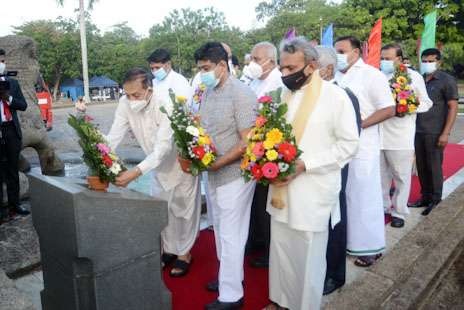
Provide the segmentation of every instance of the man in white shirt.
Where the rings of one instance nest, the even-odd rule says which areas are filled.
[[[127,131],[131,130],[147,157],[134,168],[120,173],[116,180],[115,184],[124,187],[141,175],[156,170],[156,177],[153,181],[152,195],[168,201],[168,225],[163,231],[161,236],[163,248],[163,263],[168,264],[175,260],[173,267],[169,274],[173,277],[179,277],[187,274],[192,259],[190,251],[197,237],[201,210],[200,206],[201,200],[199,179],[183,172],[177,160],[177,151],[173,142],[173,133],[170,122],[166,115],[160,111],[160,107],[164,106],[168,113],[172,113],[172,103],[170,98],[165,92],[157,92],[152,89],[152,83],[150,74],[144,70],[136,68],[129,70],[124,79],[123,87],[126,95],[120,98],[113,124],[106,138],[111,148],[116,149],[123,139]],[[162,192],[155,194],[155,190],[159,191],[158,182]]]
[[[155,50],[147,59],[148,61],[154,77],[153,82],[153,88],[156,93],[164,92],[169,93],[169,89],[172,89],[177,96],[182,96],[189,99],[193,96],[193,91],[186,78],[172,69],[171,55],[168,50],[160,48]]]
[[[339,221],[339,194],[341,186],[341,170],[355,154],[358,146],[359,138],[355,114],[351,101],[344,90],[333,84],[322,80],[317,69],[318,54],[308,41],[301,37],[282,42],[281,49],[280,67],[283,83],[289,89],[282,95],[283,101],[288,103],[287,121],[292,124],[298,146],[303,152],[300,159],[296,161],[296,172],[283,181],[274,181],[270,187],[267,209],[271,216],[271,235],[269,281],[269,297],[275,304],[268,305],[267,309],[278,309],[282,307],[294,310],[307,310],[320,309],[326,266],[326,253],[329,220],[332,212],[332,225]]]
[[[386,77],[377,69],[364,63],[361,57],[361,44],[359,40],[352,36],[337,38],[335,45],[337,53],[337,61],[338,71],[335,78],[341,87],[348,88],[355,94],[359,101],[362,124],[359,149],[355,157],[350,163],[346,192],[347,200],[347,253],[358,257],[354,264],[363,267],[370,266],[380,257],[385,248],[385,233],[380,172],[380,141],[378,124],[395,115],[395,106]]]
[[[260,42],[253,47],[251,54],[251,59],[246,73],[252,81],[249,85],[258,98],[278,89],[283,86],[281,74],[277,66],[277,49],[271,42]],[[270,231],[270,217],[266,210],[268,187],[257,183],[256,187],[251,212],[249,243],[249,249],[259,249],[263,250],[263,255],[257,257],[250,261],[251,266],[257,268],[268,267],[269,255]]]
[[[391,226],[397,228],[403,227],[405,218],[409,212],[407,204],[410,192],[411,179],[414,151],[414,140],[416,128],[416,120],[417,114],[407,114],[402,117],[394,117],[380,123],[381,152],[381,171],[383,198],[383,205],[386,214],[391,213],[392,217]],[[386,76],[389,81],[392,78],[396,69],[403,61],[402,57],[403,53],[401,47],[397,44],[389,44],[382,47],[381,54],[381,70]],[[427,112],[433,104],[427,93],[424,78],[417,72],[408,68],[407,72],[411,80],[411,86],[420,103],[416,112],[419,113]],[[392,179],[394,182],[394,190],[393,197],[390,197],[390,191],[392,184]]]

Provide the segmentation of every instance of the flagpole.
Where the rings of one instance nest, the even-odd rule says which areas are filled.
[[[320,22],[320,40],[319,44],[322,44],[322,34],[323,36],[322,22],[323,20],[321,16],[319,20]]]

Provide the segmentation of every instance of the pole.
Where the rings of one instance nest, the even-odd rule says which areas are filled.
[[[322,37],[323,33],[322,22],[323,20],[321,16],[319,20],[320,22],[320,39],[319,44],[322,44]]]
[[[88,65],[87,56],[87,49],[86,34],[85,13],[84,4],[84,0],[79,0],[80,24],[80,33],[81,45],[82,63],[84,90],[84,99],[86,103],[90,103],[89,88]]]

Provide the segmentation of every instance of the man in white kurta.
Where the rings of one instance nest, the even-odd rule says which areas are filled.
[[[355,94],[359,101],[362,123],[359,150],[349,166],[349,172],[346,191],[347,205],[347,253],[359,257],[354,263],[359,266],[368,266],[375,262],[385,248],[385,233],[380,172],[380,141],[378,124],[395,115],[394,104],[387,79],[379,70],[367,64],[360,58],[361,52],[360,41],[352,36],[338,38],[335,44],[338,59],[337,64],[339,70],[336,75],[335,79],[341,87],[348,88]]]
[[[267,209],[271,216],[271,238],[269,284],[269,296],[272,301],[282,307],[294,310],[311,310],[320,308],[325,276],[329,219],[332,213],[332,225],[339,221],[339,193],[341,186],[341,170],[355,154],[358,146],[359,138],[355,115],[351,101],[343,89],[321,79],[317,70],[317,51],[303,38],[295,38],[282,44],[280,67],[284,84],[291,90],[283,94],[283,100],[288,103],[287,121],[292,124],[298,145],[303,152],[297,163],[296,173],[283,182],[274,182],[270,189]],[[285,206],[279,210],[275,204],[276,192],[286,187],[286,192],[283,199]],[[277,306],[268,305],[271,310]],[[306,107],[312,111],[305,113]]]
[[[383,203],[385,213],[391,213],[392,217],[391,227],[399,228],[404,226],[404,221],[409,212],[407,204],[410,192],[411,180],[411,173],[413,164],[414,148],[414,142],[417,114],[408,114],[402,117],[394,117],[380,123],[381,154],[381,175],[382,181]],[[400,46],[396,44],[390,44],[383,47],[381,53],[381,69],[389,81],[394,74],[395,69],[402,61],[402,51]],[[408,73],[411,79],[411,85],[415,95],[418,99],[420,104],[416,112],[419,113],[427,112],[433,104],[428,95],[423,77],[416,71],[408,69]],[[393,197],[390,196],[390,189],[394,181],[394,189]]]
[[[177,152],[173,142],[173,132],[170,126],[170,122],[166,115],[160,111],[160,107],[164,106],[168,112],[172,113],[172,102],[167,94],[153,91],[151,87],[151,80],[149,74],[140,69],[133,69],[127,73],[124,87],[126,94],[120,100],[115,114],[115,118],[109,133],[106,137],[111,148],[115,149],[122,142],[127,131],[131,130],[147,157],[133,169],[123,172],[117,179],[116,185],[124,186],[141,175],[156,170],[156,178],[152,182],[160,185],[162,191],[157,190],[156,196],[168,201],[168,225],[162,232],[162,241],[164,253],[177,255],[179,260],[190,263],[190,251],[196,239],[199,227],[200,209],[201,198],[198,178],[182,172],[179,164],[176,159]],[[181,272],[170,271],[173,276]]]

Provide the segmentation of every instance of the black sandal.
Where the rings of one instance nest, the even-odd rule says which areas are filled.
[[[364,268],[372,266],[376,261],[382,257],[382,254],[380,253],[381,254],[364,256],[360,256],[355,260],[354,264],[359,267],[363,267]]]
[[[189,271],[189,269],[193,261],[193,257],[192,259],[191,257],[190,262],[187,262],[182,260],[176,259],[174,263],[170,272],[170,276],[176,278],[185,276]],[[182,270],[179,272],[173,272],[173,269],[177,269]]]
[[[161,257],[162,267],[164,268],[170,265],[177,259],[177,255],[167,253],[163,253]]]

